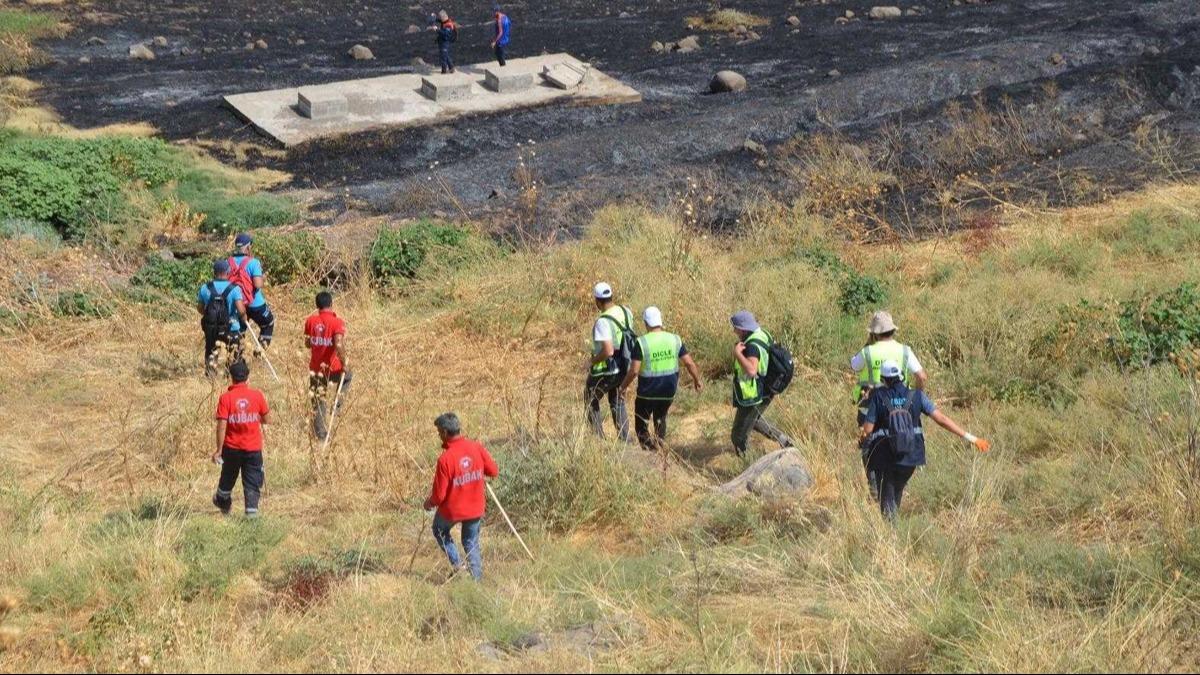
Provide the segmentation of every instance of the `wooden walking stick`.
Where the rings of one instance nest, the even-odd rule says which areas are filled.
[[[269,370],[276,382],[281,381],[267,354],[253,328],[247,327],[247,332],[253,340],[257,351],[263,358]]]
[[[405,574],[410,573],[414,565],[416,556],[420,549],[423,540],[422,536],[425,529],[425,515],[424,511],[419,521],[419,527],[415,546]]]
[[[346,376],[345,372],[343,372],[336,391],[332,410],[330,412],[329,423],[326,432],[325,438],[322,445],[321,453],[323,456],[327,449],[333,432],[335,419],[339,402]]]
[[[532,561],[537,561],[521,537],[502,506],[490,484],[485,482],[485,485],[490,496],[497,507],[514,535]]]

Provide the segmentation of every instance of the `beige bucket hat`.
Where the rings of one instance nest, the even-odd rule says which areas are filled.
[[[897,328],[890,313],[886,311],[878,311],[872,317],[868,327],[869,332],[876,335],[895,331]]]

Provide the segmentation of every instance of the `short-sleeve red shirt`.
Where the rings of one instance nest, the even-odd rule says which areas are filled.
[[[262,392],[250,387],[245,383],[238,383],[233,385],[219,398],[215,419],[227,421],[224,446],[230,449],[255,452],[262,450],[263,436],[261,427],[262,417],[269,412],[268,404]]]
[[[310,372],[325,375],[332,375],[342,372],[343,367],[340,360],[337,356],[333,338],[338,335],[344,336],[346,332],[345,322],[330,309],[324,309],[306,319],[305,326],[305,334],[311,347]]]

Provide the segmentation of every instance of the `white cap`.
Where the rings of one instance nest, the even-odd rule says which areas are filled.
[[[593,292],[595,299],[611,299],[613,294],[611,286],[607,283],[603,282],[599,282],[594,287]]]
[[[643,313],[643,318],[645,323],[648,328],[658,328],[663,326],[662,314],[658,307],[650,306],[645,309]]]
[[[899,365],[894,361],[889,360],[882,363],[880,369],[880,375],[884,378],[895,378],[901,376],[901,370]]]

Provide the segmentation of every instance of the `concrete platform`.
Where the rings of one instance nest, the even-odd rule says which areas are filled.
[[[502,70],[492,62],[470,66],[460,66],[454,75],[403,74],[227,96],[223,101],[260,131],[287,147],[314,139],[385,127],[419,126],[470,114],[496,112],[540,105],[558,101],[580,104],[610,104],[640,102],[642,97],[636,90],[564,53],[510,60]],[[548,68],[555,69],[563,64],[588,76],[571,89],[561,89],[543,80],[541,74]],[[503,72],[495,87],[489,84],[488,69]],[[432,98],[427,94],[425,80],[432,86]],[[339,98],[345,101],[345,111],[340,113]],[[307,104],[301,101],[302,91]]]

